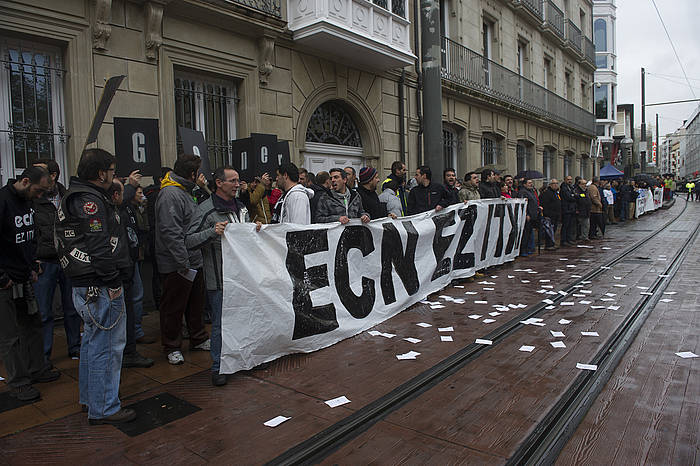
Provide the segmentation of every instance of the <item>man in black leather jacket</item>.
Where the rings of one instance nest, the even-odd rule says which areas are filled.
[[[126,336],[126,322],[122,279],[118,267],[119,252],[124,241],[120,218],[107,196],[106,189],[112,185],[115,167],[115,157],[101,149],[88,149],[83,152],[78,167],[78,176],[71,178],[70,188],[59,207],[55,238],[60,263],[67,275],[72,279],[74,304],[84,323],[84,332],[81,347],[79,371],[80,404],[87,405],[89,424],[115,424],[135,420],[136,414],[134,410],[120,407],[119,388],[122,359]]]
[[[568,174],[560,188],[562,219],[562,224],[560,244],[563,246],[571,246],[575,245],[576,235],[576,205],[577,197],[574,189],[572,177]]]

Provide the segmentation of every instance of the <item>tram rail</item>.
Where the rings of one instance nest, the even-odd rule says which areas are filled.
[[[591,361],[600,367],[594,373],[582,373],[559,399],[509,460],[509,464],[552,463],[602,388],[643,323],[645,318],[659,299],[664,289],[677,271],[688,248],[700,230],[696,228],[679,250],[666,270],[667,277],[658,277],[650,288],[652,295],[644,295]],[[318,433],[284,452],[267,463],[273,465],[306,464],[320,461],[402,406],[418,397],[467,365],[523,327],[522,321],[536,316],[545,310],[547,303],[538,302],[482,338],[492,340],[492,345],[469,344],[386,394]],[[597,277],[619,262],[624,261],[682,218],[687,208],[687,203],[679,214],[602,265],[565,286],[560,290],[570,294],[579,285]],[[559,295],[550,298],[555,304],[566,297]]]

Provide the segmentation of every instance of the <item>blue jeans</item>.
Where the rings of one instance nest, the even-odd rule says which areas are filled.
[[[140,267],[138,262],[135,262],[134,267],[134,271],[131,288],[132,288],[132,299],[134,311],[135,327],[135,338],[140,338],[144,336],[144,332],[142,328],[143,301],[144,291],[143,284],[140,272]]]
[[[98,287],[99,293],[90,303],[86,303],[87,287],[73,287],[73,302],[84,323],[84,332],[81,346],[79,370],[79,403],[88,406],[88,418],[98,419],[110,416],[120,410],[119,389],[122,357],[126,339],[126,320],[123,294],[114,300],[110,300],[107,287]]]
[[[41,262],[42,273],[38,276],[38,280],[33,286],[42,321],[43,345],[44,353],[47,360],[51,357],[54,333],[54,325],[53,302],[56,286],[60,286],[62,306],[67,344],[69,354],[76,353],[80,351],[80,318],[74,306],[72,299],[72,288],[70,280],[64,273],[59,264],[47,262]]]
[[[220,362],[222,343],[222,324],[221,320],[222,316],[222,310],[223,290],[215,290],[213,291],[207,291],[209,301],[211,308],[211,332],[210,337],[212,365],[211,371],[218,373],[220,369]]]

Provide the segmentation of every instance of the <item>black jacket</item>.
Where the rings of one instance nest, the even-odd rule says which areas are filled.
[[[59,261],[66,274],[72,279],[73,286],[83,287],[92,286],[106,286],[114,288],[122,284],[117,262],[118,251],[126,251],[121,245],[125,240],[120,218],[103,189],[72,176],[69,189],[62,201],[57,214],[58,219],[55,230],[55,237]]]
[[[530,190],[524,187],[521,187],[518,193],[518,197],[527,199],[528,201],[526,209],[526,215],[530,216],[530,221],[532,225],[537,225],[539,220],[539,205],[536,193],[532,190]]]
[[[57,218],[57,209],[48,197],[45,195],[33,201],[34,217],[37,245],[36,258],[43,262],[47,262],[58,263],[58,257],[54,242],[54,228]],[[60,200],[66,195],[66,189],[61,183],[57,182],[56,187]]]
[[[547,187],[540,197],[540,204],[543,209],[543,216],[551,219],[555,223],[559,223],[561,218],[562,203],[560,194],[549,187]]]
[[[457,204],[460,202],[459,197],[459,189],[445,185],[446,194],[448,202],[448,205],[452,205]]]
[[[491,183],[483,181],[479,183],[479,190],[481,199],[494,198],[501,198],[501,191],[500,187],[498,183]]]
[[[561,186],[559,191],[561,199],[561,210],[563,215],[573,215],[576,213],[576,209],[577,197],[575,191],[575,187],[564,182]]]
[[[590,217],[592,202],[590,198],[588,197],[587,190],[583,190],[578,186],[576,186],[575,191],[577,202],[577,213],[578,217],[585,218]]]
[[[436,184],[431,182],[427,187],[421,184],[415,187],[409,192],[408,201],[408,215],[411,215],[432,210],[438,205],[444,207],[448,207],[449,205],[445,188],[442,184]]]
[[[34,215],[32,208],[32,202],[21,197],[13,185],[15,180],[10,180],[7,185],[0,190],[0,251],[0,287],[5,287],[9,280],[18,283],[23,283],[28,281],[31,275],[31,270],[38,270],[34,260],[36,249]]]
[[[320,185],[315,184],[311,184],[309,188],[314,191],[314,195],[309,201],[310,205],[311,219],[311,223],[317,223],[315,218],[316,208],[318,204],[319,200],[322,196],[322,195],[326,193],[330,195],[330,190]]]
[[[620,189],[620,195],[623,201],[628,202],[634,202],[639,194],[628,184],[624,184]]]
[[[362,186],[358,186],[357,191],[361,198],[364,210],[368,213],[371,219],[375,219],[387,217],[388,213],[386,203],[380,202],[378,195],[375,191],[371,191]]]

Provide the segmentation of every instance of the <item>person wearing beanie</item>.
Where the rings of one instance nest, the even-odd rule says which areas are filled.
[[[360,196],[364,210],[368,213],[372,219],[388,217],[387,204],[380,201],[376,189],[379,182],[379,176],[376,169],[372,167],[362,167],[359,173],[359,186],[357,191]]]

